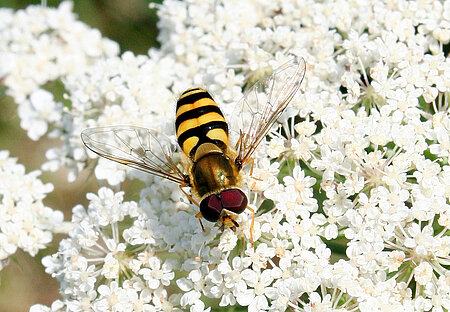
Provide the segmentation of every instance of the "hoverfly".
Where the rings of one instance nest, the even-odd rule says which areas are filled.
[[[187,157],[181,170],[172,157],[178,148],[176,142],[158,131],[134,126],[117,126],[90,128],[83,131],[80,136],[88,149],[101,156],[127,166],[168,179],[179,184],[180,189],[201,209],[196,215],[203,230],[202,217],[211,222],[221,221],[221,228],[230,227],[234,230],[238,225],[231,215],[241,213],[247,208],[253,213],[250,231],[250,237],[253,246],[253,229],[255,213],[248,205],[247,197],[241,188],[242,180],[241,169],[251,162],[253,170],[253,154],[276,120],[283,112],[299,90],[305,73],[305,61],[301,58],[295,58],[273,71],[270,75],[254,84],[245,94],[234,110],[233,118],[238,130],[236,134],[237,141],[233,148],[229,143],[228,124],[218,106],[206,90],[199,88],[189,89],[182,94],[177,102],[175,127],[178,145]],[[186,186],[190,187],[192,196],[182,189]]]

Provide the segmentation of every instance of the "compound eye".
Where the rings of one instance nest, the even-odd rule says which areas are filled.
[[[248,201],[246,196],[241,190],[237,189],[229,189],[231,190],[226,190],[222,192],[221,191],[220,197],[222,204],[223,208],[237,214],[239,214],[243,212],[247,206]]]
[[[213,194],[203,199],[200,204],[200,211],[203,217],[207,220],[211,222],[215,222],[219,219],[221,212],[223,208],[221,203],[217,195]]]

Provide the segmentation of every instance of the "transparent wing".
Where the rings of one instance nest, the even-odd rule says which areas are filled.
[[[271,74],[265,78],[257,82],[247,91],[234,110],[233,119],[238,121],[233,125],[240,131],[236,145],[237,157],[237,164],[244,165],[250,160],[252,155],[261,141],[267,134],[274,123],[287,107],[298,91],[305,74],[306,65],[304,59],[296,57],[290,61],[281,66]]]
[[[88,128],[81,133],[82,142],[93,152],[103,157],[117,162],[124,165],[165,178],[183,185],[189,185],[188,176],[183,174],[176,165],[172,158],[174,152],[177,148],[177,143],[172,140],[168,137],[157,131],[139,127],[129,126],[112,126],[108,127]]]

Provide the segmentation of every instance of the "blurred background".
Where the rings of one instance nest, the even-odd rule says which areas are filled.
[[[146,54],[148,49],[159,45],[156,39],[158,33],[156,9],[149,9],[149,3],[155,1],[135,0],[84,0],[74,2],[74,11],[78,16],[79,20],[94,28],[99,29],[104,36],[119,43],[122,52],[129,50],[137,54]],[[51,247],[39,253],[37,257],[32,257],[19,251],[6,267],[0,273],[0,312],[19,312],[28,311],[31,305],[39,303],[49,306],[55,299],[60,298],[58,290],[58,283],[44,272],[41,262],[42,257],[57,251],[58,243],[62,236],[56,236]],[[45,152],[51,144],[57,146],[58,142],[47,140],[33,141],[27,137],[26,132],[20,128],[15,103],[7,96],[0,94],[0,150],[9,150],[10,156],[18,158],[18,162],[26,166],[26,173],[40,168],[45,159]],[[78,204],[82,204],[86,207],[85,193],[96,190],[98,186],[87,170],[81,174],[75,183],[67,183],[67,172],[61,170],[56,173],[44,173],[39,177],[44,183],[51,182],[55,188],[44,200],[45,205],[64,212],[65,220],[70,220],[72,207]],[[18,0],[1,0],[0,8],[11,8],[18,11],[30,5],[39,5],[42,1]],[[47,0],[47,6],[56,7],[63,1],[53,1]]]

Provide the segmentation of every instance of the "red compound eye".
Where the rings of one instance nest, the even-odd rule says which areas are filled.
[[[222,209],[223,209],[222,204],[218,196],[214,194],[211,195],[203,199],[200,204],[200,211],[203,217],[207,220],[211,222],[215,222],[219,219]]]
[[[248,201],[246,196],[241,190],[237,189],[229,189],[231,190],[226,190],[221,192],[220,195],[220,199],[223,208],[237,214],[239,214],[243,212],[247,206]]]

